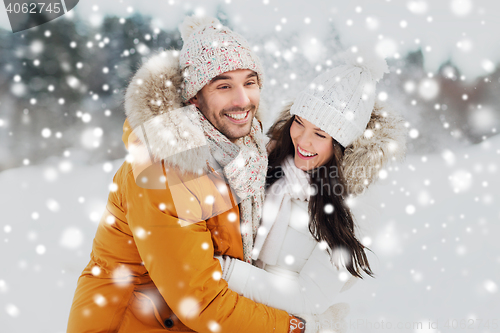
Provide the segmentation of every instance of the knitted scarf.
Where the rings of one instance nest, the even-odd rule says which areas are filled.
[[[211,154],[223,169],[223,172],[230,187],[237,196],[239,200],[240,212],[240,228],[242,236],[244,259],[247,262],[251,263],[251,253],[253,246],[255,236],[260,223],[261,213],[265,190],[265,180],[268,164],[267,154],[263,139],[262,128],[258,120],[254,118],[252,122],[252,126],[249,135],[238,139],[234,144],[229,139],[213,126],[198,109],[199,120],[210,148]]]

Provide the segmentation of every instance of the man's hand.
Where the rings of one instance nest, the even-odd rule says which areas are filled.
[[[345,333],[347,329],[347,323],[345,318],[349,312],[350,308],[347,303],[336,303],[328,308],[325,312],[319,315],[299,314],[295,316],[305,320],[305,333]]]

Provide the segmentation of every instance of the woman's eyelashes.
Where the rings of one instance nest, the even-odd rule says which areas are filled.
[[[294,121],[301,126],[305,126],[297,119],[299,118],[295,118]],[[318,133],[314,133],[319,137],[322,138],[326,138],[325,136]]]

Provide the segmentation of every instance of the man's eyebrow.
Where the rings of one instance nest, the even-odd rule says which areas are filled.
[[[221,74],[212,79],[210,82],[211,83],[215,82],[219,80],[231,80],[232,78],[231,76],[223,74]],[[248,74],[246,78],[257,77],[257,73],[255,72],[251,72],[253,73]]]
[[[216,82],[216,81],[220,80],[224,80],[231,79],[231,77],[227,75],[222,74],[218,76],[217,76],[210,81],[210,83]]]

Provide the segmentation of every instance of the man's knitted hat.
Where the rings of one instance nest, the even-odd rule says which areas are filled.
[[[291,108],[290,113],[304,118],[320,128],[331,136],[345,148],[364,133],[374,107],[376,82],[389,70],[385,61],[374,54],[369,57],[364,57],[357,53],[349,52],[343,55],[345,64],[336,67],[318,76],[304,91],[300,92]]]
[[[179,28],[184,43],[180,55],[180,67],[184,75],[184,80],[182,94],[184,101],[187,101],[196,95],[199,90],[200,90],[215,77],[223,73],[239,69],[250,69],[257,73],[259,81],[259,86],[262,87],[263,81],[263,74],[262,67],[258,58],[252,51],[248,43],[243,37],[224,26],[215,18],[190,16],[186,18]]]

